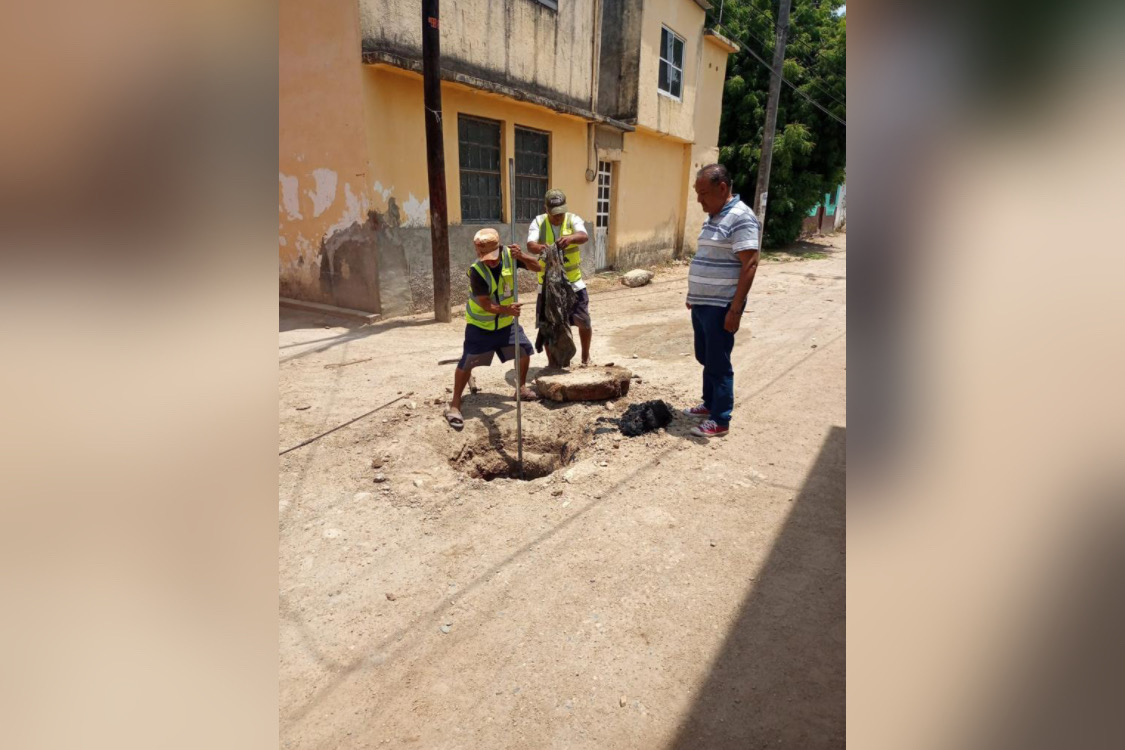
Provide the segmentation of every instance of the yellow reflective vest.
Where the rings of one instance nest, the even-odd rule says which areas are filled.
[[[500,305],[510,305],[514,303],[514,261],[507,246],[501,248],[501,266],[499,284],[493,274],[480,259],[468,268],[467,275],[471,278],[471,274],[475,272],[489,284],[489,296]],[[474,325],[484,330],[500,330],[512,324],[514,318],[510,316],[499,316],[488,312],[476,302],[470,282],[470,288],[465,317],[467,323]]]
[[[581,258],[580,249],[581,245],[570,245],[564,252],[563,259],[564,272],[568,281],[573,284],[582,278],[580,267]],[[540,219],[539,240],[542,244],[549,245],[556,242],[555,229],[546,214]],[[572,214],[567,212],[559,236],[567,236],[574,233]],[[545,262],[538,274],[538,281],[541,286],[545,276]]]

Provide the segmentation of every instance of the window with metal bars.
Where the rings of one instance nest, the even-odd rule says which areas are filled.
[[[596,227],[608,229],[611,180],[611,164],[607,162],[599,162],[599,166],[597,178],[598,186],[596,213]]]
[[[515,131],[515,184],[516,220],[529,222],[544,211],[543,204],[549,181],[549,157],[550,137],[549,133],[516,126]]]
[[[458,115],[458,134],[462,223],[502,221],[500,122],[480,118]]]

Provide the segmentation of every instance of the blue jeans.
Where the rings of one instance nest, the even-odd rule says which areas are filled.
[[[734,334],[724,330],[725,318],[731,307],[692,305],[691,314],[694,336],[695,357],[703,367],[703,391],[702,402],[710,411],[712,420],[722,427],[729,426],[734,400],[734,384],[731,354],[734,343]]]

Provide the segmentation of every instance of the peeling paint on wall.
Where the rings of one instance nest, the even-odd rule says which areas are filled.
[[[283,236],[279,236],[279,245],[283,247],[287,246],[287,239]]]
[[[312,200],[314,205],[314,217],[319,217],[331,206],[335,199],[337,188],[337,175],[335,171],[323,168],[319,168],[313,171],[313,175],[315,182],[315,190],[305,191]]]
[[[289,220],[299,220],[304,218],[299,210],[298,179],[296,176],[289,176],[279,172],[279,180],[281,184],[283,205]]]
[[[419,202],[411,192],[402,207],[406,218],[403,224],[404,227],[420,227],[428,225],[429,217],[429,203],[428,198]]]
[[[389,200],[393,190],[393,186],[385,189],[381,182],[376,181],[373,186],[373,191],[379,195],[385,203]]]

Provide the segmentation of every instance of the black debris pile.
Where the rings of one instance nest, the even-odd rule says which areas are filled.
[[[630,405],[619,420],[621,434],[629,437],[633,437],[662,428],[671,423],[673,417],[672,406],[661,400],[653,400]]]

